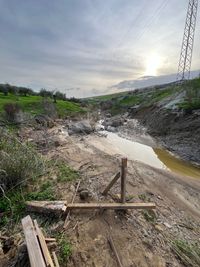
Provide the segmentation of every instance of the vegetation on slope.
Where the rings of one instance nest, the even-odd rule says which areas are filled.
[[[9,94],[5,96],[4,94],[0,93],[0,113],[4,112],[5,106],[5,105],[10,104],[17,104],[17,105],[21,111],[28,113],[32,115],[42,114],[49,113],[46,109],[46,103],[50,103],[55,110],[55,113],[61,118],[74,114],[84,112],[84,110],[79,103],[71,102],[73,101],[61,100],[57,100],[56,103],[53,103],[53,100],[49,98],[38,96],[30,95],[32,96],[17,96],[9,93]]]
[[[157,86],[144,88],[145,89],[139,89],[132,91],[113,94],[110,95],[100,96],[87,99],[89,103],[94,105],[94,106],[98,104],[103,110],[108,110],[113,115],[121,113],[126,111],[137,106],[143,107],[147,107],[169,99],[169,100],[173,100],[180,92],[185,93],[185,97],[177,104],[177,109],[182,109],[186,110],[191,109],[191,110],[200,108],[200,77],[192,80],[186,81],[183,83]]]

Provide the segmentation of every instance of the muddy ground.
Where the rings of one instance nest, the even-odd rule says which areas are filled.
[[[62,266],[113,267],[117,266],[116,259],[108,243],[109,236],[112,236],[121,260],[124,267],[132,266],[137,267],[160,267],[169,266],[173,267],[184,266],[172,249],[172,243],[176,240],[185,240],[189,241],[200,242],[200,180],[180,176],[161,170],[150,167],[147,165],[129,160],[128,165],[127,188],[127,196],[129,201],[138,202],[153,202],[157,205],[155,212],[135,211],[130,210],[125,213],[112,211],[88,211],[72,213],[70,223],[68,227],[64,233],[72,243],[73,251],[68,263]],[[113,177],[120,169],[120,163],[121,155],[117,155],[113,153],[104,152],[96,147],[93,139],[98,138],[103,145],[105,137],[100,137],[95,134],[87,136],[67,136],[61,125],[53,130],[55,134],[57,130],[57,136],[60,140],[59,147],[50,149],[46,154],[49,158],[64,158],[67,164],[68,164],[81,173],[81,183],[80,187],[89,191],[91,195],[86,201],[89,202],[110,202],[117,201],[117,196],[120,192],[120,184],[118,183],[113,187],[110,193],[107,197],[102,196],[101,192]],[[57,189],[61,194],[61,199],[67,199],[70,203],[77,181],[72,183],[59,186]],[[59,222],[58,231],[61,231],[62,222]],[[78,194],[75,202],[81,201]]]
[[[185,266],[172,249],[172,244],[178,240],[183,240],[200,243],[200,180],[187,177],[182,177],[166,171],[157,169],[141,163],[129,160],[128,163],[127,186],[126,190],[127,196],[127,201],[138,202],[154,202],[156,205],[156,210],[152,212],[137,210],[124,212],[108,210],[106,211],[79,211],[71,213],[70,223],[66,230],[63,230],[64,218],[58,218],[55,224],[50,226],[50,231],[65,234],[72,245],[72,254],[67,263],[64,263],[60,266],[77,267],[117,267],[117,262],[108,242],[109,237],[112,237],[120,258],[124,267],[178,267]],[[67,164],[80,172],[81,181],[80,188],[88,190],[90,196],[84,202],[110,202],[119,201],[120,185],[118,181],[111,190],[109,195],[105,197],[101,194],[102,191],[112,178],[120,169],[121,155],[115,154],[114,149],[107,147],[107,150],[99,150],[95,144],[95,140],[98,140],[103,146],[105,142],[105,137],[101,137],[97,134],[68,136],[60,123],[52,129],[44,130],[38,130],[25,129],[21,134],[24,140],[32,140],[34,143],[39,141],[38,137],[48,137],[48,142],[55,139],[55,135],[57,141],[46,149],[40,150],[47,159],[64,159]],[[74,181],[55,185],[55,193],[59,192],[61,199],[71,202],[78,181]],[[78,193],[74,202],[81,202],[80,197]]]

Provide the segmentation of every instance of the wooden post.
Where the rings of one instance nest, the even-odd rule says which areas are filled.
[[[121,203],[125,203],[126,199],[125,200],[126,196],[126,181],[127,165],[127,158],[122,158],[121,165]]]
[[[120,172],[118,172],[113,178],[106,188],[104,190],[102,193],[102,195],[107,195],[108,192],[115,183],[120,177]]]

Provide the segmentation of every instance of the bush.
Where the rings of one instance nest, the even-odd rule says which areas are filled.
[[[8,103],[4,105],[4,110],[6,115],[6,119],[9,121],[14,122],[16,119],[16,117],[20,110],[20,106],[19,108],[18,104],[14,103]]]
[[[6,131],[1,130],[0,133],[0,185],[3,186],[4,190],[7,190],[15,186],[24,182],[28,179],[41,175],[43,171],[44,165],[42,160],[34,149],[28,145],[22,143],[12,134]]]

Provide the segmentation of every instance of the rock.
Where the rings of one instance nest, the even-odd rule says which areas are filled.
[[[162,225],[158,224],[156,224],[155,227],[156,230],[160,232],[162,232],[164,229]]]
[[[87,200],[90,196],[90,192],[86,189],[84,189],[80,191],[79,194],[81,200]]]
[[[48,116],[47,115],[39,114],[41,115],[36,115],[34,118],[35,121],[39,124],[43,126],[51,128],[55,126],[53,125],[55,125],[53,120]]]
[[[103,123],[103,124],[107,130],[108,126],[114,127],[118,127],[122,125],[123,125],[125,119],[123,117],[119,116],[115,116],[115,117],[108,118],[107,117]]]
[[[107,131],[112,132],[117,132],[117,129],[115,127],[109,126],[107,127]]]
[[[168,228],[170,229],[171,227],[172,229],[172,225],[171,225],[166,222],[162,223]]]
[[[87,120],[82,120],[84,121],[80,121],[75,123],[71,123],[69,126],[69,127],[68,131],[69,135],[76,134],[89,134],[93,132],[94,130],[91,125],[89,121]]]

